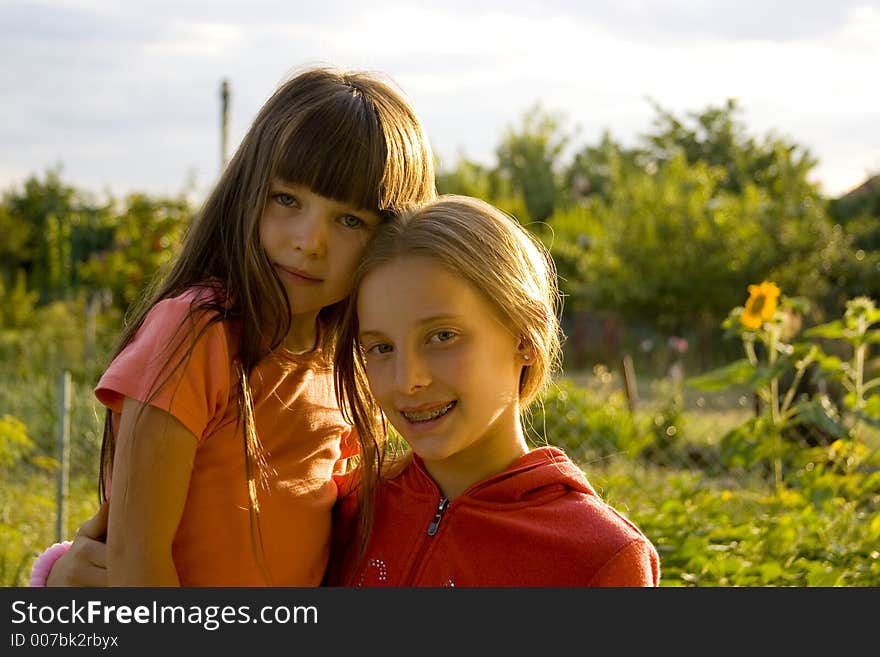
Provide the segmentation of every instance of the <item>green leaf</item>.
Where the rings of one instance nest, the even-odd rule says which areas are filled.
[[[877,514],[872,520],[869,526],[870,535],[872,539],[876,540],[880,539],[880,514]]]
[[[812,337],[836,339],[847,339],[852,336],[839,319],[831,322],[813,327],[803,332],[805,337]]]
[[[759,565],[758,569],[760,573],[762,583],[767,584],[771,584],[780,580],[785,571],[782,566],[778,561],[773,560]]]
[[[795,405],[795,409],[797,414],[795,424],[805,424],[814,426],[838,439],[845,439],[849,437],[849,431],[834,418],[829,415],[826,409],[820,401],[814,398],[808,401],[802,401]]]
[[[864,409],[863,407],[864,412],[876,418],[880,419],[880,394],[873,394],[866,399]]]
[[[876,428],[880,428],[880,395],[874,394],[867,398],[863,409],[852,409],[852,414],[857,418],[868,425]]]
[[[812,562],[807,578],[807,585],[811,587],[828,587],[835,586],[839,579],[839,574],[835,569],[830,566],[816,562]]]
[[[781,377],[792,365],[790,356],[781,356],[771,365],[767,365],[756,368],[753,374],[746,383],[750,388],[759,388],[768,385],[772,379]]]
[[[843,362],[838,356],[825,356],[818,359],[817,363],[821,369],[831,372],[839,372],[843,363]]]
[[[880,429],[880,419],[867,414],[863,411],[854,410],[852,413],[854,417],[868,425],[876,429]]]
[[[717,391],[735,385],[741,385],[746,383],[756,374],[756,368],[746,359],[741,359],[722,367],[697,376],[688,378],[685,382],[688,386],[705,391]]]
[[[793,360],[800,360],[808,358],[812,361],[817,360],[826,356],[820,347],[816,344],[805,342],[799,342],[791,344],[791,349],[790,358]]]

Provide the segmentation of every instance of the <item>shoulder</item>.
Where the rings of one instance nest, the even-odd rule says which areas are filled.
[[[568,507],[572,523],[588,529],[591,534],[605,536],[609,542],[616,542],[625,543],[634,538],[645,536],[635,523],[593,491],[587,492],[571,490],[560,503]]]
[[[160,300],[147,313],[134,336],[104,371],[95,389],[98,400],[118,412],[122,397],[129,397],[141,401],[151,398],[158,389],[167,387],[170,392],[181,387],[197,395],[223,399],[230,380],[230,366],[231,342],[224,321],[217,321],[217,312],[210,308],[209,290],[194,288],[176,296]]]
[[[194,286],[175,296],[166,297],[156,302],[146,314],[145,321],[156,322],[172,322],[181,323],[187,319],[191,319],[196,325],[224,319],[222,311],[225,307],[224,296],[221,289],[209,286]]]
[[[210,336],[217,347],[224,345],[231,340],[234,332],[232,323],[224,318],[224,310],[225,306],[221,292],[217,289],[204,286],[190,288],[178,295],[159,300],[147,312],[135,336],[135,341],[143,341],[173,349],[200,341]]]
[[[609,586],[656,586],[659,579],[659,555],[654,545],[634,522],[595,493],[573,491],[566,496],[569,508],[566,513],[570,535],[579,546],[579,550],[591,563],[590,569],[596,572],[594,585]]]

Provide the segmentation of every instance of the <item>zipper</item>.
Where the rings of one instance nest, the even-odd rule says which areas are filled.
[[[446,497],[440,499],[434,515],[427,529],[426,533],[429,538],[422,541],[415,558],[406,576],[403,580],[402,586],[412,586],[414,581],[414,577],[421,567],[432,538],[436,535],[441,521],[445,512],[449,506],[450,502]]]
[[[434,536],[438,529],[444,513],[449,505],[449,500],[445,497],[440,500],[435,514],[428,528],[427,533],[428,536]]]

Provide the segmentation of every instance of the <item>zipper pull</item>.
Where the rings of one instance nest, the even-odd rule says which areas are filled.
[[[428,536],[434,536],[437,531],[443,515],[449,504],[449,500],[446,498],[442,498],[439,503],[436,513],[427,531]]]

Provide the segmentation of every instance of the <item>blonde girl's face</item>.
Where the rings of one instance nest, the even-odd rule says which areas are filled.
[[[493,306],[469,283],[428,257],[403,257],[380,266],[366,276],[359,287],[357,305],[360,343],[365,352],[366,371],[372,394],[391,423],[429,467],[433,463],[478,471],[491,462],[505,464],[520,455],[521,431],[519,420],[519,378],[525,362],[519,339],[502,322]]]
[[[382,221],[378,214],[318,195],[306,187],[275,180],[271,184],[269,197],[260,224],[261,243],[272,265],[284,284],[295,320],[312,321],[320,310],[345,298],[350,290],[351,278],[370,236]]]

